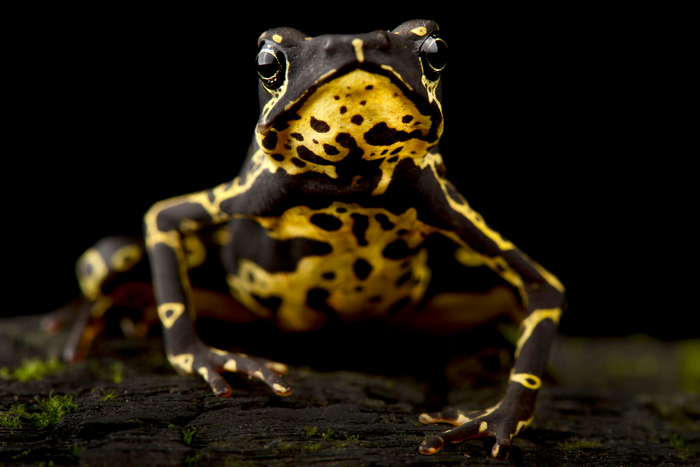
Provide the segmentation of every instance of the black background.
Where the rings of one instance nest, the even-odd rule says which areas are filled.
[[[434,8],[391,13],[359,11],[318,12],[318,3],[291,12],[282,5],[258,10],[228,9],[146,9],[28,10],[6,17],[12,28],[5,58],[6,146],[3,165],[5,278],[7,302],[1,315],[41,313],[60,307],[79,292],[72,272],[75,259],[102,235],[140,233],[142,214],[157,200],[214,186],[235,176],[251,139],[258,112],[254,59],[258,34],[271,27],[292,26],[310,35],[392,29],[406,20],[423,17],[437,20],[451,55],[443,80],[446,125],[441,147],[450,179],[492,226],[559,277],[567,287],[569,308],[562,321],[562,332],[573,335],[617,335],[644,332],[667,338],[694,337],[700,334],[688,321],[698,313],[688,298],[695,295],[695,238],[684,222],[693,214],[684,204],[692,195],[686,159],[693,155],[678,144],[687,129],[677,115],[684,109],[686,61],[676,53],[684,33],[651,12],[566,10],[518,11],[497,7],[491,10]]]

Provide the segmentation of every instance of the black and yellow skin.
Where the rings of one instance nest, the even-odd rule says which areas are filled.
[[[290,28],[271,29],[259,36],[260,116],[241,175],[214,188],[156,203],[145,216],[145,245],[150,262],[158,315],[164,330],[166,352],[171,364],[183,374],[199,373],[219,397],[231,392],[220,371],[243,372],[262,380],[281,396],[292,392],[280,375],[287,369],[281,363],[207,347],[195,333],[193,322],[197,300],[190,284],[189,270],[203,261],[206,249],[198,243],[198,234],[228,225],[227,230],[215,231],[228,286],[235,302],[286,331],[303,332],[362,319],[412,320],[421,326],[456,325],[482,320],[483,303],[495,313],[522,313],[523,321],[507,392],[500,404],[475,414],[443,413],[421,414],[423,423],[449,422],[457,427],[424,441],[418,450],[425,455],[437,452],[445,443],[483,436],[497,438],[491,455],[505,460],[513,437],[531,423],[546,358],[565,301],[561,282],[487,225],[445,177],[446,170],[437,145],[444,128],[440,77],[446,62],[447,48],[434,21],[408,21],[394,30],[355,35],[327,35],[311,38]],[[473,298],[470,270],[488,270],[496,286]],[[101,300],[99,287],[83,276],[93,302]]]

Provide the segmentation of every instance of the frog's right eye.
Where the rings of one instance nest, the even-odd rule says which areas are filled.
[[[262,45],[256,59],[256,65],[258,74],[263,84],[266,88],[271,90],[279,88],[284,81],[285,77],[286,63],[286,59],[283,53],[268,43]]]

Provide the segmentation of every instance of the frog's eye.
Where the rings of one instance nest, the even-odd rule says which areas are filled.
[[[424,41],[419,50],[420,57],[423,67],[424,74],[429,80],[434,81],[438,78],[440,74],[445,67],[447,62],[448,53],[448,49],[446,44],[437,34],[433,34]]]
[[[256,58],[256,65],[258,74],[264,86],[268,89],[276,89],[280,87],[284,81],[285,77],[286,61],[284,54],[270,45],[266,43],[261,48]]]

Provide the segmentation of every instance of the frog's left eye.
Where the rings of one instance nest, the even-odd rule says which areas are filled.
[[[437,34],[433,34],[426,39],[420,47],[419,51],[424,73],[429,80],[434,81],[438,78],[440,74],[446,65],[448,56],[448,49],[446,44]]]
[[[264,86],[270,90],[279,88],[284,81],[285,77],[286,63],[286,59],[283,53],[277,50],[271,45],[266,43],[261,48],[256,58],[256,65],[258,74]]]

